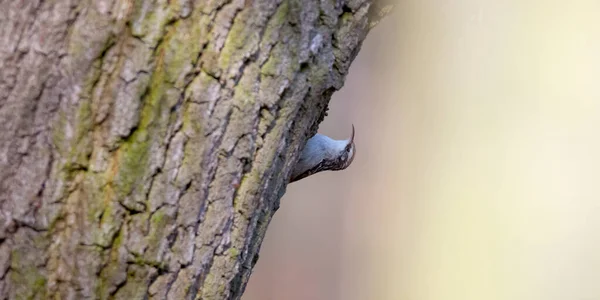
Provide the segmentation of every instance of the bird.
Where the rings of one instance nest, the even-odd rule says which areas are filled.
[[[292,172],[289,183],[291,183],[323,171],[337,171],[346,169],[352,162],[356,153],[356,149],[354,141],[355,130],[352,124],[352,133],[350,138],[346,140],[335,140],[325,135],[317,134],[308,140],[300,155],[299,159]]]

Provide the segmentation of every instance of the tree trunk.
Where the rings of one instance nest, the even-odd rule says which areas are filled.
[[[212,1],[172,0],[0,0],[0,279],[0,299],[240,299],[256,260],[263,236],[285,188],[298,153],[323,118],[332,92],[340,88],[350,65],[374,19],[370,0],[324,1],[280,0]]]

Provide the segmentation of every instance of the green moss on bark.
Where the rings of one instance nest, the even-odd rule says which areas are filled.
[[[21,250],[13,250],[11,253],[11,267],[12,271],[9,273],[10,279],[13,283],[18,284],[15,295],[17,300],[24,299],[45,299],[47,281],[46,277],[32,262],[27,260]]]

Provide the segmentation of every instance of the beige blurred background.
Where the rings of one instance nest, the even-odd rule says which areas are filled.
[[[320,132],[339,139],[348,137],[352,122],[356,127],[357,155],[352,166],[345,171],[322,173],[290,185],[272,222],[244,300],[307,300],[364,299],[439,300],[453,299],[600,300],[600,1],[454,1],[400,1],[393,16],[381,23],[367,38],[342,90],[333,96],[329,117],[321,124]]]

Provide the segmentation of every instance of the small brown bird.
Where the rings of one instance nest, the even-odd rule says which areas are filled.
[[[352,162],[356,153],[354,141],[355,130],[352,124],[352,134],[349,140],[335,140],[321,134],[317,134],[308,140],[292,173],[290,183],[304,178],[316,173],[323,171],[336,171],[346,169]]]

